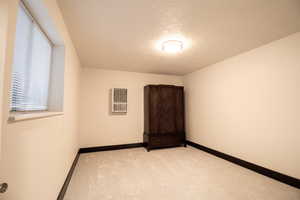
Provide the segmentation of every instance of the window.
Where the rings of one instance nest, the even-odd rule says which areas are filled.
[[[41,29],[37,22],[32,17],[32,16],[22,3],[19,7],[17,20],[16,35],[12,75],[11,100],[11,111],[43,111],[48,110],[48,99],[50,84],[51,63],[52,63],[53,46],[51,42]]]

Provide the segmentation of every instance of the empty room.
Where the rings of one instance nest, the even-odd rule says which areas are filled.
[[[300,0],[0,0],[0,200],[300,200]]]

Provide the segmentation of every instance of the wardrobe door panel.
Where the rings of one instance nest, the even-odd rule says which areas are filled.
[[[159,114],[160,113],[159,117],[160,121],[159,126],[159,133],[175,133],[176,131],[176,122],[175,124],[176,118],[176,108],[175,99],[176,89],[175,87],[161,86],[159,88],[160,102],[160,106],[159,104],[160,110]]]
[[[150,115],[149,110],[150,104],[149,100],[150,96],[150,87],[146,86],[144,88],[144,133],[149,133],[150,131],[150,121],[149,117]]]
[[[158,87],[150,86],[149,101],[149,117],[150,125],[149,127],[150,133],[159,133],[160,117],[160,100],[159,89]]]
[[[178,87],[176,91],[175,97],[176,101],[176,119],[175,117],[176,123],[176,131],[180,133],[184,132],[185,128],[184,119],[184,91],[182,87]]]

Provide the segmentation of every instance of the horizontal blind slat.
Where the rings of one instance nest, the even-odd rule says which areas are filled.
[[[52,46],[43,33],[27,13],[24,7],[20,6],[19,9],[17,21],[16,37],[14,55],[11,92],[10,98],[11,108],[12,111],[24,111],[47,110],[48,104],[48,94],[50,71],[51,58],[52,50]]]

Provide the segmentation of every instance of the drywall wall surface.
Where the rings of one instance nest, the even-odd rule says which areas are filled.
[[[15,28],[18,4],[18,0],[3,0],[8,4],[7,10],[9,14],[7,21],[5,59],[4,70],[5,70],[4,83],[4,92],[3,119],[2,158],[0,168],[3,176],[2,177],[9,185],[9,189],[1,199],[10,200],[52,200],[56,199],[78,150],[78,103],[80,64],[63,19],[55,0],[43,0],[42,3],[51,17],[57,30],[63,39],[66,50],[65,60],[64,95],[64,114],[59,116],[12,123],[7,122],[9,114],[9,95],[11,68],[13,57]],[[36,1],[40,4],[42,1]],[[29,0],[33,3],[35,1]]]
[[[2,131],[2,123],[3,113],[3,109],[1,105],[3,104],[3,97],[4,77],[4,63],[6,44],[7,43],[3,42],[0,47],[0,161],[1,159],[1,153],[2,147],[1,149]],[[6,37],[8,24],[7,25],[8,19],[8,6],[7,2],[3,1],[0,1],[0,41],[6,41]],[[0,181],[1,183],[1,179],[0,177]]]
[[[184,76],[186,104],[187,138],[192,141],[245,160],[294,177],[300,178],[300,108],[300,61],[299,57],[300,47],[300,32],[290,36],[224,61]]]
[[[178,76],[161,75],[142,73],[128,72],[104,70],[99,69],[83,68],[81,76],[80,118],[80,143],[81,147],[101,146],[110,145],[134,143],[143,142],[143,125],[144,121],[143,106],[143,89],[146,84],[161,84],[182,85],[182,77]],[[128,88],[128,110],[127,114],[111,114],[110,103],[110,89],[115,87],[118,88]]]

